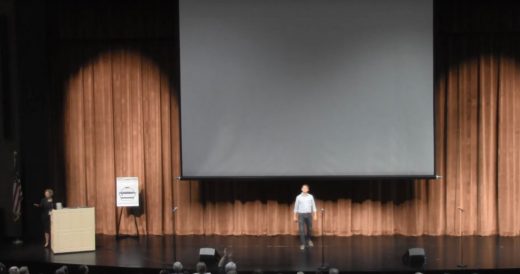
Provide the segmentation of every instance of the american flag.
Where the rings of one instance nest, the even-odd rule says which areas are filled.
[[[16,223],[21,217],[22,213],[22,208],[23,194],[22,190],[21,181],[18,177],[14,181],[13,185],[12,200],[13,201],[12,208],[13,219]]]

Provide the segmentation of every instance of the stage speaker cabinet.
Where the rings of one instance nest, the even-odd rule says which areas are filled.
[[[216,249],[207,247],[205,248],[200,248],[199,253],[199,261],[205,263],[207,267],[208,271],[213,272],[218,270],[218,263],[220,259],[220,255],[218,253]]]
[[[425,250],[422,248],[411,248],[406,251],[406,252],[403,257],[403,260],[404,264],[414,267],[422,267],[426,262],[426,257]]]

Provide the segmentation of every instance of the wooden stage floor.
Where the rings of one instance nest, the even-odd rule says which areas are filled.
[[[155,269],[170,268],[173,261],[180,260],[186,268],[192,270],[198,259],[198,248],[203,247],[213,247],[221,251],[226,247],[232,251],[240,272],[247,272],[256,268],[260,268],[267,272],[292,272],[299,271],[314,272],[321,264],[321,240],[318,236],[315,240],[315,247],[305,251],[300,251],[297,236],[179,236],[175,238],[171,236],[145,236],[138,238],[123,238],[118,240],[113,236],[105,236],[97,235],[97,250],[93,252],[77,253],[57,255],[37,244],[27,244],[20,246],[2,244],[0,251],[0,262],[68,264],[85,264],[93,266]],[[338,268],[343,272],[412,272],[418,270],[402,264],[402,256],[409,247],[424,247],[428,261],[421,271],[455,271],[459,262],[459,243],[457,237],[439,236],[406,237],[402,236],[368,236],[334,237],[324,237],[325,260],[330,266]],[[477,270],[481,272],[487,270],[507,270],[520,269],[520,237],[480,237],[472,236],[463,238],[464,252],[464,261],[467,265],[466,271]]]

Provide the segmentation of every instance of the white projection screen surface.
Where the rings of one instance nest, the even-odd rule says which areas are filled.
[[[336,177],[430,177],[434,174],[433,23],[433,0],[179,0],[181,142],[182,178],[249,177]]]

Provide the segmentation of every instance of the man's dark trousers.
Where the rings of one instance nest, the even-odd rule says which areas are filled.
[[[307,242],[311,240],[312,224],[312,213],[298,213],[298,220],[300,239],[301,245],[306,245]]]

